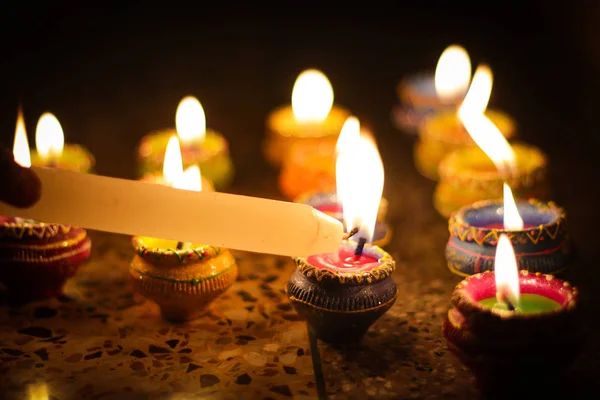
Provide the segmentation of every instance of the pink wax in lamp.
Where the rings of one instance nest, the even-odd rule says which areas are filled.
[[[383,165],[376,146],[371,137],[361,134],[357,123],[355,128],[339,147],[336,164],[336,178],[337,192],[349,240],[343,240],[337,252],[316,254],[294,258],[297,268],[286,286],[288,298],[300,316],[305,319],[318,338],[329,343],[352,342],[359,341],[370,326],[392,306],[396,298],[397,288],[391,276],[395,268],[395,263],[391,256],[379,247],[371,244],[383,189],[384,177]]]

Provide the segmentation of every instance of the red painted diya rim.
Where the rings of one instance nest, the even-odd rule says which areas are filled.
[[[38,222],[30,220],[16,221],[15,218],[0,216],[0,239],[7,238],[22,240],[38,239],[38,240],[54,238],[59,235],[67,234],[74,229],[82,229],[60,224]]]
[[[548,161],[544,151],[534,146],[517,142],[511,144],[516,153],[517,160],[528,158],[528,162],[521,162],[516,173],[506,179],[501,176],[495,168],[483,170],[463,165],[465,161],[473,158],[475,154],[481,158],[481,151],[478,147],[474,146],[459,149],[444,157],[438,168],[440,179],[452,186],[463,188],[470,188],[478,190],[489,190],[501,193],[502,185],[505,181],[515,192],[525,188],[529,188],[545,181]]]
[[[513,245],[530,243],[535,245],[544,240],[556,240],[559,236],[567,236],[567,216],[565,210],[551,201],[547,202],[535,199],[517,200],[517,207],[524,203],[530,205],[540,213],[548,216],[548,221],[527,229],[517,230],[510,230],[473,225],[467,221],[467,215],[487,208],[504,206],[503,199],[491,199],[489,200],[482,200],[461,208],[452,214],[448,222],[448,228],[451,237],[455,237],[464,242],[474,242],[481,246],[485,244],[496,246],[501,234],[507,235]],[[522,216],[527,225],[527,215]]]
[[[381,281],[391,276],[395,268],[395,262],[391,255],[386,252],[378,246],[366,244],[364,248],[363,254],[377,259],[377,265],[368,270],[354,271],[350,270],[346,271],[340,269],[334,270],[322,268],[321,266],[313,265],[309,262],[307,258],[299,257],[295,257],[294,260],[297,266],[297,270],[307,277],[318,282],[327,281],[332,281],[344,285],[359,285],[370,284]],[[341,246],[356,246],[356,244],[352,244],[348,241],[343,241]]]
[[[578,297],[578,290],[569,283],[553,276],[521,270],[519,274],[519,281],[521,294],[535,294],[543,296],[555,301],[560,305],[560,309],[537,313],[518,313],[511,311],[486,307],[479,303],[483,299],[492,298],[496,296],[495,274],[491,270],[470,276],[457,285],[452,295],[451,300],[455,307],[471,323],[475,319],[501,320],[505,323],[510,320],[517,322],[527,320],[535,320],[541,323],[545,320],[553,320],[557,317],[569,312],[575,311]]]
[[[218,247],[207,245],[196,246],[184,249],[149,247],[145,246],[144,241],[142,237],[134,236],[132,239],[132,244],[137,255],[145,260],[149,263],[156,266],[180,266],[195,263],[202,261],[207,261],[218,256],[224,249]]]

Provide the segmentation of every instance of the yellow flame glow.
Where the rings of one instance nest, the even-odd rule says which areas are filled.
[[[36,134],[35,139],[37,152],[42,159],[46,161],[61,157],[64,146],[64,134],[59,121],[52,113],[44,113],[38,121],[36,128]]]
[[[198,99],[192,96],[187,96],[181,100],[178,106],[176,114],[176,128],[178,135],[181,140],[182,144],[186,145],[195,142],[200,142],[204,140],[206,133],[206,118],[204,110]]]
[[[484,113],[487,107],[491,94],[493,82],[493,77],[491,69],[488,66],[484,65],[478,67],[473,77],[471,84],[463,102],[460,107],[459,112],[461,116],[469,113],[480,114]]]
[[[360,134],[360,121],[355,116],[351,116],[346,119],[344,124],[341,129],[338,139],[336,143],[336,153],[340,153],[347,144],[350,143],[359,138]]]
[[[458,45],[452,45],[444,50],[439,59],[436,67],[435,76],[435,87],[437,95],[443,103],[447,103],[453,101],[458,97],[462,97],[467,90],[471,79],[471,65],[469,56],[466,50],[462,47]]]
[[[357,135],[353,132],[345,142],[337,156],[336,167],[336,175],[337,195],[342,205],[345,225],[348,231],[356,227],[359,228],[359,232],[354,236],[356,239],[363,238],[368,242],[372,241],[375,224],[384,186],[384,170],[382,161],[375,142],[372,137],[365,135]]]
[[[333,105],[334,97],[334,93],[331,85],[328,79],[322,72],[315,69],[310,69],[302,72],[297,78],[293,88],[291,101],[293,113],[297,121],[309,123],[321,122],[326,119]]]
[[[201,174],[200,169],[198,165],[192,165],[185,170],[180,176],[173,186],[174,187],[180,189],[192,191],[202,191],[202,187]]]
[[[497,298],[499,303],[504,295],[516,306],[519,302],[520,296],[519,277],[516,257],[511,243],[508,237],[504,234],[500,235],[496,251],[495,264],[495,278]]]
[[[26,133],[23,115],[21,110],[19,109],[16,126],[15,133],[13,148],[13,154],[15,162],[24,167],[31,167],[31,159],[28,141]]]
[[[520,215],[514,198],[511,190],[508,184],[504,183],[503,186],[504,208],[503,221],[504,229],[509,230],[519,230],[523,229],[524,225],[524,221]]]
[[[512,148],[500,131],[488,117],[484,114],[490,97],[493,79],[491,71],[487,66],[482,66],[477,69],[468,92],[458,112],[459,117],[465,128],[474,141],[486,154],[493,162],[501,175],[505,177],[515,172],[516,166],[516,157]]]
[[[171,186],[178,181],[183,173],[183,164],[178,136],[173,135],[169,140],[165,153],[163,165],[163,177],[165,185]]]
[[[49,400],[48,386],[44,383],[40,384],[32,384],[28,385],[27,390],[28,388],[28,393],[27,400]]]

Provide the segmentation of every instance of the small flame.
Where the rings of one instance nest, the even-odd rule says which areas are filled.
[[[519,213],[516,203],[511,190],[508,184],[504,183],[503,186],[504,204],[504,208],[503,221],[504,229],[509,230],[522,230],[524,226],[524,222],[522,218]]]
[[[369,244],[372,240],[375,225],[384,185],[384,170],[382,161],[375,142],[369,135],[357,135],[353,133],[344,143],[338,154],[336,164],[336,173],[337,195],[342,205],[345,225],[348,231],[356,227],[360,229],[355,236],[357,238],[365,238]]]
[[[477,69],[468,92],[458,112],[459,117],[465,128],[474,141],[486,154],[492,161],[502,176],[506,176],[515,172],[516,166],[516,157],[512,148],[500,131],[488,117],[484,114],[490,97],[492,85],[492,74],[490,69],[486,66],[482,66]]]
[[[346,146],[350,143],[359,138],[360,134],[360,121],[355,116],[351,116],[346,119],[344,124],[341,129],[338,139],[336,143],[336,153],[343,151],[344,146]]]
[[[206,133],[206,119],[204,110],[198,99],[192,96],[187,96],[181,100],[178,106],[176,114],[176,129],[179,137],[184,145],[196,142],[200,142],[204,140]]]
[[[202,191],[201,173],[198,165],[192,165],[185,170],[180,176],[173,186],[174,187],[180,189],[192,191]]]
[[[442,53],[437,64],[435,74],[435,87],[437,95],[444,104],[452,101],[464,94],[468,89],[471,78],[471,65],[469,56],[467,52],[463,47],[456,45],[451,45]]]
[[[513,247],[507,235],[500,235],[496,251],[495,264],[495,278],[497,299],[500,303],[504,297],[508,298],[515,306],[519,304],[520,297],[519,276],[516,258]]]
[[[183,173],[183,164],[178,136],[173,135],[169,140],[165,153],[163,165],[163,177],[166,185],[171,186],[180,179],[180,177]]]
[[[31,167],[31,159],[28,141],[26,133],[23,115],[21,110],[19,109],[15,133],[13,148],[13,154],[15,162],[24,167]]]
[[[31,384],[27,386],[28,391],[28,395],[27,400],[48,400],[49,398],[48,386],[44,383],[34,383],[36,384]]]
[[[39,155],[45,161],[61,157],[64,146],[64,134],[59,121],[52,113],[44,113],[40,118],[37,124],[35,140],[36,144],[36,148]]]
[[[297,78],[293,88],[291,101],[293,114],[298,122],[321,122],[326,119],[333,105],[334,95],[332,87],[328,79],[322,72],[315,69],[310,69],[302,72]]]

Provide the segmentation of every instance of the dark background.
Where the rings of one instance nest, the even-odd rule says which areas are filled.
[[[599,336],[598,311],[599,276],[596,250],[600,197],[598,171],[600,88],[600,6],[591,2],[540,1],[484,3],[481,7],[455,2],[442,6],[427,1],[417,8],[412,2],[382,3],[377,6],[364,2],[281,2],[266,6],[225,3],[218,7],[195,2],[195,8],[185,8],[171,1],[155,7],[136,1],[110,8],[82,2],[77,5],[63,2],[7,4],[0,14],[0,144],[12,147],[18,101],[23,105],[30,142],[33,148],[35,123],[43,111],[52,111],[61,122],[68,142],[82,143],[96,155],[98,174],[135,177],[134,148],[140,137],[151,130],[173,126],[176,107],[183,95],[196,94],[205,108],[208,126],[227,136],[238,174],[232,191],[276,197],[275,173],[266,166],[260,152],[266,114],[275,107],[289,102],[295,78],[304,68],[320,68],[329,78],[334,88],[336,103],[349,108],[365,122],[371,124],[379,142],[386,169],[385,195],[389,198],[397,234],[391,248],[416,259],[420,251],[403,248],[411,241],[401,226],[418,227],[423,235],[442,231],[443,219],[432,219],[431,202],[411,193],[433,189],[434,184],[417,175],[413,166],[411,139],[393,128],[389,114],[396,101],[396,85],[404,75],[424,69],[434,69],[439,56],[446,46],[457,42],[469,51],[473,65],[488,63],[496,76],[490,106],[510,113],[518,123],[520,139],[541,147],[549,156],[553,198],[568,210],[572,234],[580,252],[573,279],[582,286],[583,307],[589,310],[588,322]],[[429,274],[420,270],[417,280]],[[439,263],[444,262],[440,246]]]

